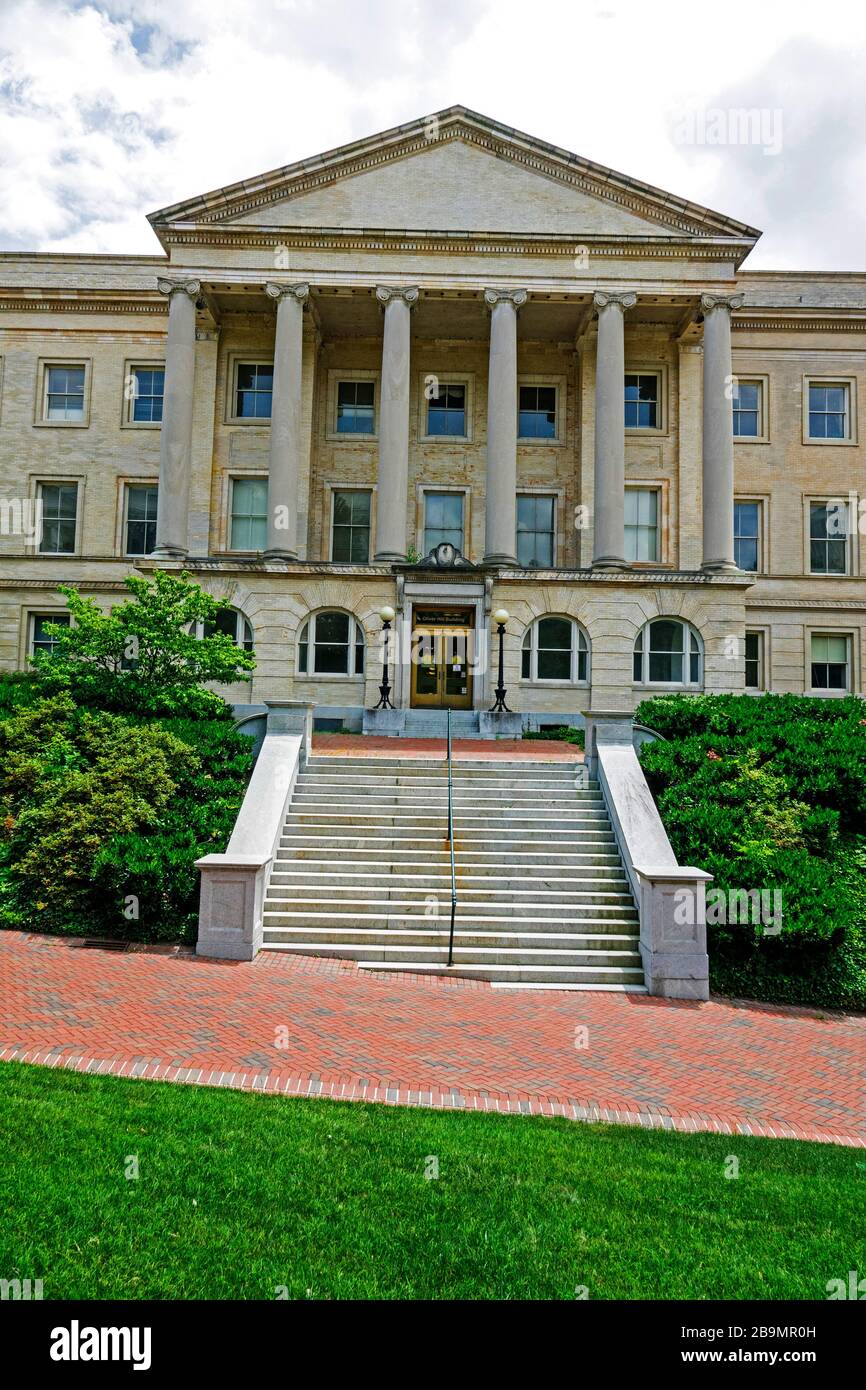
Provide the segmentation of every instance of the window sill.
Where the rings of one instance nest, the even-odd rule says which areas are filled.
[[[858,440],[851,438],[840,439],[820,438],[815,438],[804,436],[802,442],[804,446],[815,447],[856,447]]]
[[[157,421],[153,422],[149,421],[141,421],[123,420],[121,423],[121,429],[160,431],[162,426],[162,421]]]
[[[52,420],[40,419],[34,421],[34,428],[57,428],[55,429],[85,428],[89,428],[89,419],[73,420]]]
[[[534,688],[588,690],[590,686],[590,680],[572,681],[563,681],[552,679],[529,679],[521,678],[518,683],[520,687],[530,689]]]
[[[378,434],[356,433],[348,433],[328,432],[325,437],[328,442],[345,444],[362,443],[376,443],[378,439]]]
[[[362,674],[351,675],[343,673],[303,673],[294,675],[295,684],[316,684],[333,681],[340,684],[351,683],[363,684],[366,677]]]

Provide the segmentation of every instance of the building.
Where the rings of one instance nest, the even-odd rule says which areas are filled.
[[[150,217],[164,256],[0,255],[0,663],[25,669],[32,649],[50,644],[43,625],[63,608],[55,586],[69,581],[110,607],[131,569],[184,568],[233,607],[226,626],[257,653],[255,683],[226,692],[235,701],[313,700],[321,727],[355,727],[380,698],[382,609],[395,609],[392,698],[397,708],[489,710],[496,678],[491,614],[504,608],[507,703],[530,726],[576,721],[589,712],[629,711],[650,691],[765,691],[831,694],[862,690],[866,597],[860,577],[860,512],[866,469],[857,412],[866,396],[866,275],[744,271],[757,229],[614,172],[457,106],[430,117],[164,209]]]

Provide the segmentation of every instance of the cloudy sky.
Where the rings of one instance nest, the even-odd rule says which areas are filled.
[[[145,213],[458,102],[642,180],[718,209],[765,230],[750,267],[866,269],[866,6],[827,0],[728,0],[719,8],[698,0],[521,0],[0,0],[0,250],[158,252]],[[736,112],[761,112],[744,125]]]

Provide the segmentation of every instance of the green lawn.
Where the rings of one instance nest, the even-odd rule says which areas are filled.
[[[45,1298],[270,1298],[284,1285],[290,1298],[572,1298],[585,1285],[591,1298],[826,1298],[826,1281],[866,1267],[866,1238],[862,1218],[866,1171],[863,1151],[805,1143],[658,1132],[548,1120],[294,1100],[176,1085],[81,1076],[7,1062],[0,1067],[0,1199],[5,1215],[0,1243],[0,1275],[43,1279]],[[740,1177],[725,1178],[726,1157],[739,1156]],[[124,1176],[129,1154],[138,1156],[139,1179]],[[432,1155],[438,1159],[439,1179],[424,1179]]]

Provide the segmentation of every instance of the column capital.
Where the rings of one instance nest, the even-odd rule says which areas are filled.
[[[310,288],[308,283],[291,284],[278,282],[267,282],[264,287],[266,295],[279,303],[283,298],[290,296],[302,304],[309,296]]]
[[[609,306],[619,307],[623,312],[627,309],[633,308],[637,301],[637,295],[633,292],[620,292],[596,291],[593,296],[594,307],[599,310]]]
[[[196,279],[173,280],[167,278],[157,277],[157,290],[170,299],[176,293],[183,293],[193,300],[197,299],[200,293],[201,287],[200,281]]]
[[[718,308],[725,308],[728,312],[741,308],[744,303],[745,296],[741,293],[728,296],[704,293],[700,297],[700,308],[704,315]]]
[[[393,300],[403,300],[411,309],[417,303],[419,296],[419,289],[414,286],[402,286],[380,285],[376,287],[375,294],[377,301],[384,306]]]
[[[492,310],[499,302],[511,302],[516,311],[527,302],[528,293],[525,289],[497,288],[485,288],[484,293],[484,302]]]

